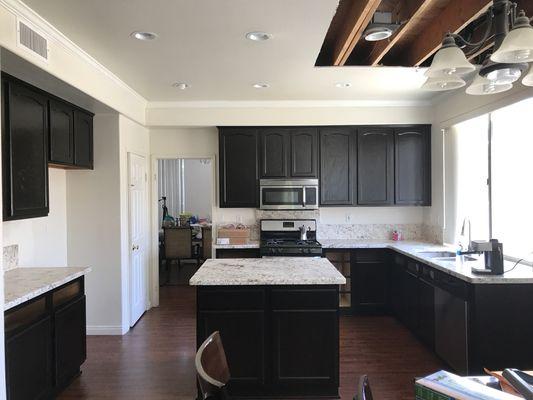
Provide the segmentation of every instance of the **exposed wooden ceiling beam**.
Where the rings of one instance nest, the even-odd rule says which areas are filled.
[[[438,50],[444,36],[448,32],[458,33],[487,10],[492,3],[492,0],[451,0],[442,13],[433,20],[424,31],[419,32],[415,40],[405,49],[402,64],[409,66],[418,66]]]
[[[430,6],[436,0],[415,0],[417,1],[404,2],[397,3],[401,6],[397,13],[393,13],[397,16],[397,21],[408,21],[401,25],[392,37],[388,40],[379,41],[374,43],[371,49],[368,57],[365,62],[366,65],[377,66],[383,58],[397,42],[416,25]]]
[[[333,56],[333,65],[337,66],[341,66],[345,64],[355,46],[358,42],[376,10],[381,2],[381,0],[352,0],[352,4],[347,14],[340,33],[339,37],[335,42]]]

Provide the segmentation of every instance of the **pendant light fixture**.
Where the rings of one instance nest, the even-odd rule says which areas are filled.
[[[449,76],[429,77],[423,85],[422,88],[429,91],[445,91],[450,90],[457,89],[466,85],[466,82],[460,77],[451,75]]]
[[[490,40],[494,40],[494,52],[485,61],[478,74],[466,92],[473,95],[477,95],[498,93],[511,89],[513,85],[529,67],[528,63],[533,61],[533,28],[530,24],[530,20],[522,10],[517,16],[517,4],[509,0],[493,0],[493,4],[480,18],[486,26],[484,34],[481,40],[475,43],[470,42],[459,34],[449,33],[444,37],[441,47],[435,55],[431,65],[425,74],[429,78],[421,88],[428,90],[452,90],[465,85],[459,86],[459,82],[446,79],[452,77],[462,79],[463,76],[475,70],[475,66],[467,60],[467,54],[474,54],[484,47]],[[533,86],[533,75],[531,71],[522,81],[523,85]]]

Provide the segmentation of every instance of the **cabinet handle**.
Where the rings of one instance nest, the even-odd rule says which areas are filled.
[[[385,136],[389,135],[387,133],[377,132],[366,132],[368,133],[364,133],[363,136],[367,136],[376,135]]]
[[[411,135],[415,135],[422,136],[422,133],[418,132],[401,132],[403,133],[399,133],[398,136]]]

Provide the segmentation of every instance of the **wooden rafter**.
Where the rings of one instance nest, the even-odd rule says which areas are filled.
[[[402,64],[409,66],[418,66],[433,54],[439,47],[445,34],[448,32],[458,33],[487,10],[492,3],[492,0],[451,0],[442,13],[433,20],[423,32],[419,32],[416,38],[403,52],[403,57]]]
[[[345,64],[352,51],[357,43],[358,42],[376,10],[381,2],[381,0],[353,0],[352,4],[344,22],[338,38],[335,42],[333,56],[333,65],[337,66],[341,66]]]
[[[397,15],[398,21],[406,21],[395,33],[388,41],[386,40],[375,42],[372,47],[366,60],[365,64],[375,66],[379,64],[383,58],[398,42],[401,39],[416,26],[420,19],[435,0],[415,0],[417,1],[405,2],[399,2],[400,9],[394,14]]]

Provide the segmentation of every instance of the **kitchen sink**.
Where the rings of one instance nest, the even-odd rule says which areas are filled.
[[[432,260],[439,261],[456,261],[456,257],[455,256],[453,257],[433,257]],[[464,255],[463,258],[464,261],[477,261],[477,258],[466,255]]]
[[[455,258],[456,254],[454,252],[448,251],[421,251],[423,252],[418,252],[419,255],[423,257],[434,258]]]

